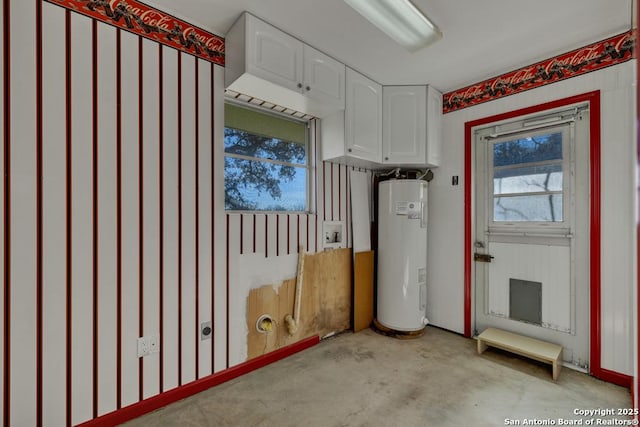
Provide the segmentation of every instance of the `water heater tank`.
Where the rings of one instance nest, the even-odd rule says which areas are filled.
[[[394,330],[409,332],[423,330],[426,324],[426,301],[427,225],[427,182],[420,180],[390,180],[379,183],[378,250],[377,322],[383,326]]]

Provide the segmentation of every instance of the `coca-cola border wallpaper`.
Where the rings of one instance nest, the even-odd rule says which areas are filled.
[[[443,99],[443,112],[447,113],[532,89],[621,63],[632,59],[635,46],[635,34],[630,31],[625,33],[600,41],[584,47],[478,83],[444,94]]]
[[[224,39],[163,12],[135,0],[45,0],[50,3],[55,4],[128,31],[221,65],[224,65]]]

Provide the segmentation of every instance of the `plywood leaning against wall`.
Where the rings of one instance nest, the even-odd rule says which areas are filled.
[[[350,325],[351,315],[351,261],[352,257],[350,249],[337,249],[315,254],[304,254],[304,267],[302,279],[301,307],[298,327],[294,335],[289,335],[284,319],[286,315],[293,315],[296,285],[296,278],[286,280],[279,285],[267,285],[251,290],[247,299],[247,333],[248,359],[250,359],[296,342],[307,337],[317,335],[321,337],[348,329]],[[272,330],[266,333],[257,331],[256,323],[261,316],[267,314],[273,319]]]

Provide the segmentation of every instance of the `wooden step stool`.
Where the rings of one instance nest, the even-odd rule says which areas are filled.
[[[562,354],[563,350],[562,346],[527,337],[495,328],[488,328],[477,337],[477,348],[478,354],[482,354],[486,350],[488,346],[494,347],[552,365],[552,375],[554,382],[558,378],[562,365]]]

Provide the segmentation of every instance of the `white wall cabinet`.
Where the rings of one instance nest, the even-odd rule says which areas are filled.
[[[379,168],[382,161],[382,86],[352,69],[346,68],[346,110],[321,119],[321,139],[322,159],[370,168]]]
[[[347,91],[345,117],[346,135],[346,145],[347,151],[350,156],[375,162],[381,162],[382,122],[382,86],[370,79],[350,69],[347,69]]]
[[[383,154],[382,163],[388,166],[438,166],[440,162],[442,95],[431,87],[423,86],[384,86],[383,91],[383,140],[382,144]]]
[[[395,167],[428,167],[439,166],[442,129],[442,94],[430,86],[381,86],[351,69],[347,69],[347,87],[346,109],[344,114],[337,114],[323,119],[321,128],[322,150],[322,160],[329,160],[376,169]]]
[[[262,78],[284,88],[300,92],[303,75],[303,43],[270,25],[246,13],[246,42],[245,46],[246,64],[246,71],[254,76]]]
[[[312,47],[305,44],[303,47],[303,58],[304,62],[303,73],[303,85],[302,89],[306,96],[316,101],[330,110],[343,110],[345,107],[345,65],[341,63]]]
[[[250,96],[298,111],[320,117],[345,108],[345,66],[341,63],[248,13],[244,13],[234,24],[225,37],[226,53],[225,76],[225,87]]]

